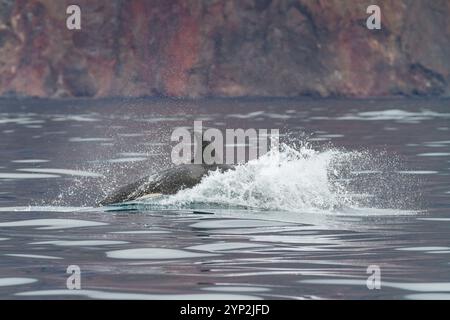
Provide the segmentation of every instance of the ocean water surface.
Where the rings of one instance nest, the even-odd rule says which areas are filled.
[[[450,100],[437,99],[323,100],[297,99],[215,99],[195,101],[155,99],[62,100],[0,99],[0,298],[7,299],[392,299],[450,298]],[[118,187],[170,166],[171,132],[178,127],[192,127],[194,120],[202,120],[205,127],[224,128],[280,129],[281,148],[226,173],[213,172],[197,186],[174,195],[140,200],[122,205],[98,207],[97,202]],[[79,266],[81,290],[68,290],[69,266]],[[370,289],[368,268],[380,270],[381,289]]]

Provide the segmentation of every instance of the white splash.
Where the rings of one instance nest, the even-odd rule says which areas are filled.
[[[355,204],[355,200],[351,197],[344,187],[330,177],[330,169],[332,174],[335,161],[341,161],[356,154],[343,152],[336,150],[330,150],[322,152],[316,151],[304,145],[297,150],[286,145],[280,145],[280,151],[271,151],[260,158],[238,166],[233,170],[222,173],[218,171],[212,172],[202,180],[200,184],[190,189],[182,190],[175,195],[158,200],[159,204],[182,207],[194,203],[208,203],[232,206],[241,206],[249,208],[295,211],[302,210],[331,210]]]

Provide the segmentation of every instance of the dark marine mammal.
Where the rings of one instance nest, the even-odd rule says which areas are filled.
[[[115,192],[104,199],[98,204],[103,205],[107,205],[129,201],[131,201],[152,194],[174,194],[183,189],[191,188],[198,184],[202,179],[205,176],[210,172],[218,170],[222,172],[232,169],[233,167],[229,165],[217,165],[195,164],[184,164],[165,170],[140,179],[132,183],[120,188]]]
[[[202,164],[194,164],[194,159],[192,159],[190,164],[183,164],[153,174],[142,178],[134,182],[120,188],[116,191],[98,203],[101,205],[110,205],[134,200],[146,196],[154,194],[163,194],[167,195],[174,194],[183,189],[191,188],[198,184],[209,172],[218,170],[222,172],[235,168],[233,166],[225,164],[206,164],[202,156]],[[202,152],[209,143],[203,140],[202,145]]]

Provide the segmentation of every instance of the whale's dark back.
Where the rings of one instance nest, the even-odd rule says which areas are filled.
[[[115,192],[104,199],[98,204],[103,205],[107,205],[129,201],[132,201],[145,195],[154,194],[174,194],[183,189],[191,188],[198,184],[209,172],[217,170],[224,171],[232,169],[232,166],[226,165],[184,164],[168,169],[140,179],[119,189]]]
[[[180,165],[140,179],[137,181],[122,187],[115,192],[99,202],[99,205],[107,205],[135,200],[145,195],[154,194],[174,194],[183,189],[190,188],[196,185],[211,171],[220,170],[222,172],[233,168],[232,166],[224,164],[214,164],[210,165],[206,164],[203,155],[206,148],[210,142],[202,139],[202,164],[194,164],[194,158],[192,158],[191,163]],[[211,156],[215,157],[214,150]]]

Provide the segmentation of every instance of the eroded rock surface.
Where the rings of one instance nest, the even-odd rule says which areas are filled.
[[[399,95],[450,95],[450,0],[423,1],[419,0],[352,1],[328,0],[76,0],[82,11],[82,31],[71,31],[66,28],[66,7],[74,1],[58,0],[0,0],[0,94],[48,97],[81,96],[97,97],[116,96],[145,96],[162,95],[180,97],[225,96],[355,96],[359,97]],[[382,9],[382,30],[368,30],[366,26],[366,6],[377,3]]]

